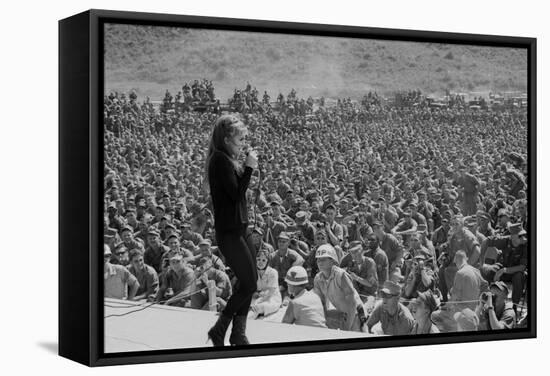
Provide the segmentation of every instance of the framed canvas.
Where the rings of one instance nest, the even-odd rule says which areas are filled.
[[[59,354],[90,366],[529,338],[536,337],[536,178],[535,174],[536,76],[536,38],[463,34],[159,14],[91,10],[59,21],[59,165],[60,169]]]

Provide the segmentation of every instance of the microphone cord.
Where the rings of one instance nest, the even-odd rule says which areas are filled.
[[[255,229],[257,226],[257,211],[259,211],[258,204],[260,197],[261,193],[262,173],[259,161],[258,162],[258,180],[256,184],[255,193],[255,197],[253,207],[253,213],[254,219],[253,223]]]

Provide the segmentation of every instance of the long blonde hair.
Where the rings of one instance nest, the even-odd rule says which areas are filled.
[[[216,151],[220,151],[226,154],[233,163],[238,174],[241,174],[244,168],[240,162],[235,158],[237,157],[230,154],[225,145],[225,139],[233,137],[239,134],[244,133],[248,130],[245,125],[239,117],[233,114],[227,114],[219,117],[214,124],[211,136],[204,169],[203,191],[208,194],[210,185],[209,178],[209,167],[212,156]]]

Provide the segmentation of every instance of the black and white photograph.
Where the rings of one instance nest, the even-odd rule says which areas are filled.
[[[103,24],[103,220],[104,351],[108,353],[351,339],[373,341],[380,337],[503,332],[529,328],[529,252],[528,51],[524,48],[243,31],[151,25],[107,23]]]

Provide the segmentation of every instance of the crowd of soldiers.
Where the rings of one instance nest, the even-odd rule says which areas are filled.
[[[259,102],[257,90],[249,85],[233,97],[248,105],[241,115],[249,130],[249,141],[260,155],[260,170],[253,177],[248,191],[249,215],[248,243],[258,256],[259,283],[249,318],[253,319],[283,314],[282,322],[396,335],[509,328],[525,325],[528,271],[527,116],[525,108],[474,111],[464,107],[390,106],[371,92],[359,103],[344,99],[329,107],[324,100],[299,99],[296,92],[278,98],[278,103],[312,103],[305,111],[284,111],[283,107],[266,109],[247,104]],[[112,93],[104,99],[104,234],[105,296],[203,309],[222,309],[236,282],[216,247],[210,198],[203,188],[205,156],[212,126],[219,114],[214,111],[161,111],[147,100],[138,104],[136,96]],[[215,287],[215,308],[208,296],[208,282]],[[415,90],[402,97],[409,102],[421,97]],[[266,91],[262,102],[270,103]]]

